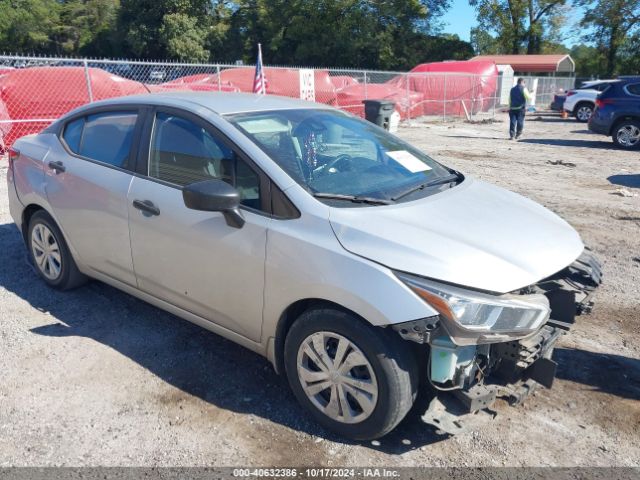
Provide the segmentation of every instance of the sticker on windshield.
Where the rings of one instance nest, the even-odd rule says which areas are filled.
[[[399,163],[405,168],[411,172],[414,173],[431,170],[431,167],[426,164],[409,152],[404,150],[397,151],[389,151],[385,153],[394,160]]]

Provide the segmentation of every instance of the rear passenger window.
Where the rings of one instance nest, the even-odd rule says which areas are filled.
[[[640,96],[640,83],[635,83],[637,84],[631,84],[627,85],[626,89],[629,94],[634,95]]]
[[[79,150],[79,155],[118,167],[125,167],[128,159],[133,139],[133,134],[137,118],[136,112],[106,112],[87,116],[85,123]]]
[[[63,137],[65,142],[71,151],[78,154],[80,149],[80,142],[82,134],[84,123],[84,118],[80,118],[71,122],[67,124],[64,130]]]

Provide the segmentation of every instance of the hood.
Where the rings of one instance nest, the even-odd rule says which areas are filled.
[[[568,223],[540,205],[524,197],[493,185],[467,177],[459,186],[416,201],[387,206],[355,208],[331,208],[329,216],[332,227],[339,241],[346,250],[393,269],[463,286],[501,293],[505,293],[527,286],[559,271],[574,261],[581,253],[584,247],[578,234]]]

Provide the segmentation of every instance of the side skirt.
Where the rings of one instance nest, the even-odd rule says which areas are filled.
[[[267,357],[267,346],[250,340],[245,337],[218,325],[213,322],[182,309],[133,287],[94,270],[82,268],[82,271],[91,278],[96,279],[163,310],[173,314],[181,318],[232,341],[263,356]]]

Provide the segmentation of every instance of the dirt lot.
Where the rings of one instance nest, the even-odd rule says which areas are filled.
[[[451,438],[440,436],[421,424],[416,411],[395,431],[378,443],[348,443],[332,437],[311,422],[267,361],[223,339],[95,281],[74,292],[60,293],[47,289],[25,263],[24,248],[8,213],[5,177],[6,161],[0,161],[0,326],[0,465],[125,465],[148,466],[237,465],[472,466],[569,466],[640,465],[640,152],[628,153],[613,149],[611,139],[589,134],[583,125],[551,115],[529,115],[524,138],[517,143],[506,140],[506,123],[415,123],[402,127],[399,134],[454,168],[532,197],[568,220],[603,261],[606,283],[599,291],[593,316],[581,318],[577,328],[564,338],[554,357],[560,362],[559,378],[552,390],[542,390],[522,406],[514,408],[500,402],[497,417],[481,429]]]

